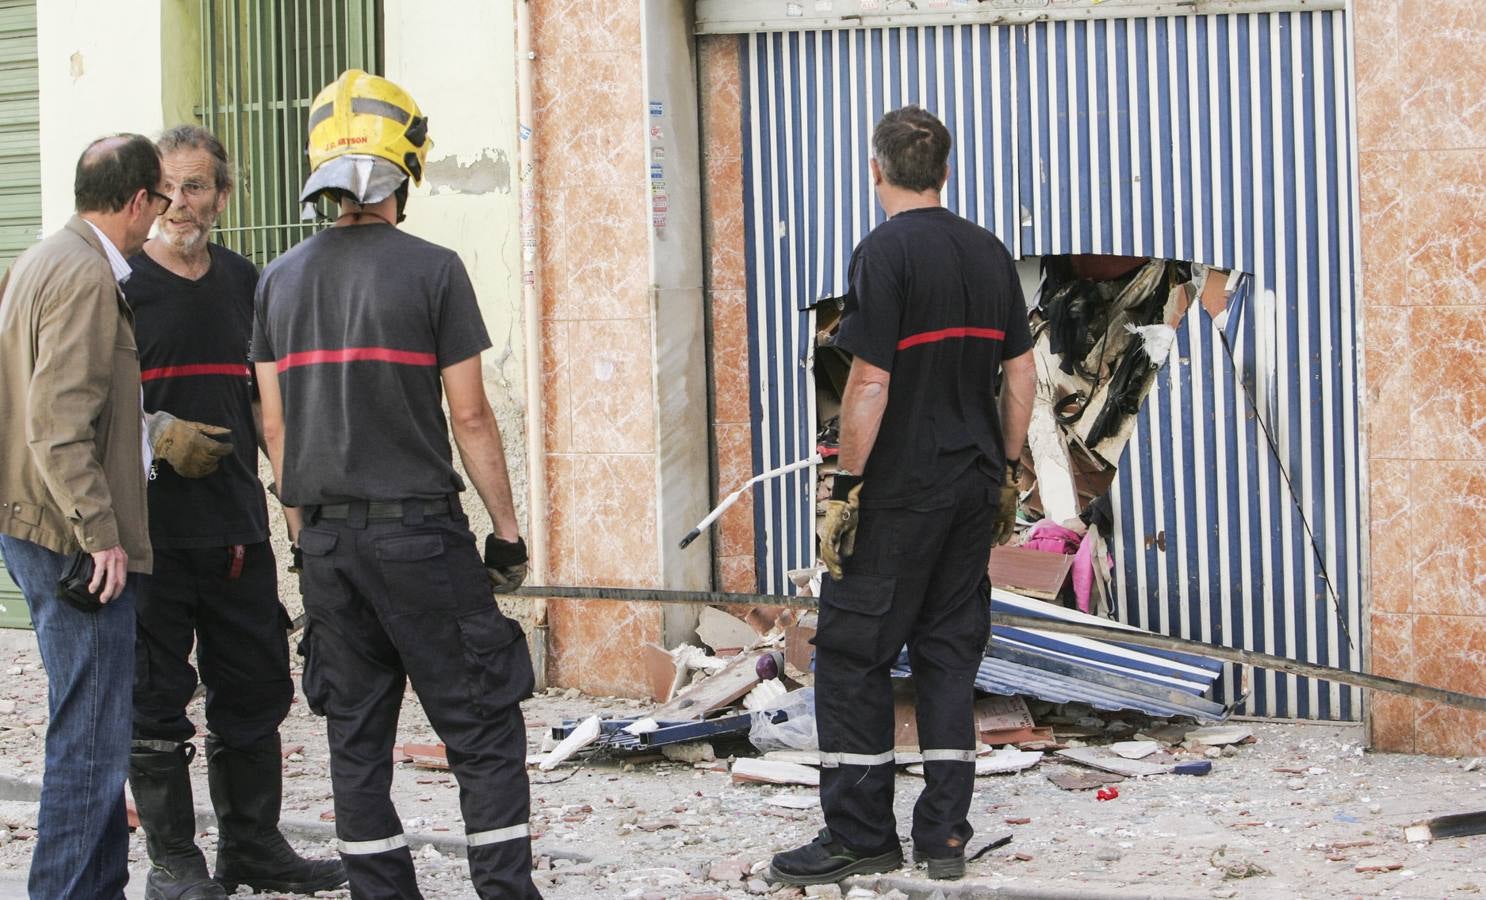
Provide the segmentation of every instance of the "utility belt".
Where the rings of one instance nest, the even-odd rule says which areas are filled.
[[[370,522],[400,521],[406,525],[414,526],[422,524],[426,518],[451,516],[462,519],[463,514],[457,493],[436,499],[413,499],[398,501],[373,501],[359,500],[336,504],[306,505],[302,510],[307,525],[322,521],[343,521],[351,528],[364,528]]]

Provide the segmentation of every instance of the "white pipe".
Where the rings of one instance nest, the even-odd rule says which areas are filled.
[[[536,165],[533,119],[533,65],[535,54],[532,44],[530,0],[515,0],[517,57],[518,122],[518,177],[521,211],[522,307],[525,350],[526,430],[526,454],[528,470],[528,513],[527,540],[529,556],[529,583],[544,584],[548,581],[548,515],[545,458],[545,409],[542,377],[541,284],[538,248]],[[545,601],[538,601],[533,610],[533,625],[545,627]]]

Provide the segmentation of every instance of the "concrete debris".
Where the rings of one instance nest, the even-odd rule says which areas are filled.
[[[600,721],[597,715],[587,718],[554,748],[538,766],[543,771],[549,771],[576,754],[580,750],[598,740],[600,733]]]
[[[1173,764],[1153,763],[1138,759],[1127,759],[1105,748],[1079,747],[1056,751],[1056,755],[1063,759],[1093,768],[1127,777],[1143,777],[1168,773],[1173,768]]]
[[[737,652],[750,647],[759,641],[760,636],[753,626],[730,614],[713,607],[702,607],[696,632],[701,641],[715,652],[720,653],[731,651]]]
[[[732,780],[737,783],[790,784],[812,786],[818,786],[820,782],[819,770],[806,766],[746,757],[735,759],[731,772]]]
[[[666,759],[674,761],[693,764],[714,761],[716,757],[712,744],[708,742],[697,742],[665,745],[661,747],[661,753]]]
[[[1188,742],[1210,746],[1220,746],[1241,743],[1253,736],[1253,729],[1242,726],[1218,726],[1194,729],[1185,735]]]
[[[1118,755],[1126,759],[1137,760],[1147,757],[1158,751],[1160,746],[1156,741],[1124,741],[1111,744],[1108,748]]]
[[[796,809],[801,810],[818,808],[820,804],[818,795],[795,793],[781,793],[768,798],[765,802],[770,805],[788,809]]]

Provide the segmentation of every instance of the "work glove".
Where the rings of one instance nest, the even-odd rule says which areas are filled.
[[[862,476],[837,473],[834,477],[831,498],[825,502],[825,521],[820,534],[820,555],[832,577],[839,581],[844,578],[843,562],[854,553],[854,543],[860,515],[859,499],[862,487]]]
[[[521,586],[526,576],[528,559],[527,548],[522,538],[518,536],[517,540],[513,542],[504,541],[491,534],[486,539],[484,553],[484,563],[495,593],[511,593]]]
[[[1014,536],[1020,491],[1018,466],[1008,463],[1000,490],[999,503],[993,526],[993,546],[1005,544]]]
[[[288,567],[288,572],[295,574],[301,574],[303,570],[303,552],[300,546],[296,543],[291,544],[290,548],[291,554],[291,561]]]
[[[215,438],[231,434],[230,429],[177,418],[167,412],[160,411],[147,416],[147,434],[154,457],[165,459],[179,475],[190,478],[201,478],[217,470],[220,460],[233,452],[233,444]]]

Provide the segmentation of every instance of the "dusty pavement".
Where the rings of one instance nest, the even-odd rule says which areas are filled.
[[[1363,752],[1357,727],[1252,723],[1258,740],[1214,759],[1209,777],[1163,775],[1121,783],[1118,798],[1104,803],[1092,791],[1066,792],[1049,783],[1047,774],[1075,767],[1046,761],[1020,774],[980,777],[970,816],[977,832],[972,851],[987,839],[1011,833],[1013,842],[970,864],[969,878],[957,884],[928,882],[912,869],[847,884],[862,899],[898,890],[910,897],[948,896],[1377,897],[1452,897],[1478,894],[1486,885],[1486,837],[1407,845],[1402,826],[1436,815],[1486,809],[1486,765],[1473,769],[1469,761]],[[611,757],[532,774],[533,822],[541,888],[548,898],[742,898],[765,891],[749,872],[776,850],[793,846],[811,837],[821,824],[811,788],[733,784],[728,774],[670,761],[634,763]],[[46,685],[30,632],[0,632],[0,779],[12,793],[40,776]],[[329,854],[330,787],[323,729],[298,698],[283,731],[285,748],[300,748],[286,759],[286,818],[301,823],[296,842],[312,855]],[[399,766],[395,797],[410,837],[421,835],[452,849],[461,834],[454,781],[447,773]],[[0,897],[20,896],[34,832],[35,802],[0,802]],[[646,708],[632,701],[579,697],[556,691],[525,704],[532,749],[552,723],[591,712],[633,718]],[[428,898],[470,897],[462,859],[433,845],[416,850],[420,882]],[[434,743],[436,739],[410,692],[399,733],[403,742]],[[918,779],[899,774],[898,830],[905,834]],[[136,892],[145,868],[142,837],[136,833],[131,847]],[[206,804],[205,767],[193,765],[199,807]],[[210,854],[214,837],[208,831],[202,842]]]

